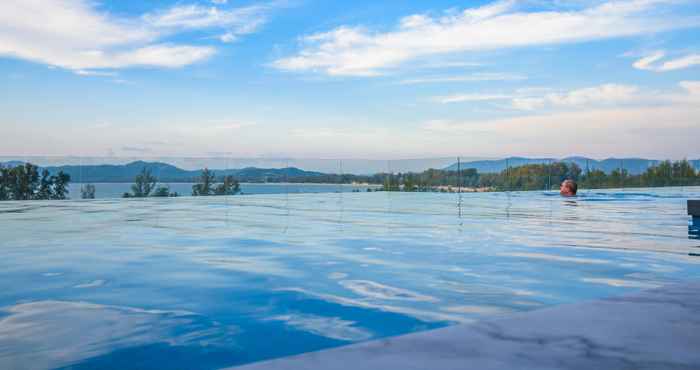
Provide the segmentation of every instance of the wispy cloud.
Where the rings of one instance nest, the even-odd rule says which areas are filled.
[[[149,24],[156,28],[185,29],[207,29],[214,28],[227,30],[221,34],[217,38],[223,42],[233,42],[243,35],[249,34],[254,32],[267,21],[267,14],[272,7],[268,5],[255,5],[225,10],[219,8],[193,4],[189,5],[178,5],[162,11],[144,15],[143,19]]]
[[[663,51],[657,51],[638,60],[633,63],[633,67],[642,70],[647,70],[659,72],[665,72],[689,68],[700,65],[700,54],[691,54],[681,57],[661,62],[666,57],[666,53]]]
[[[407,79],[399,81],[400,84],[408,85],[417,84],[451,83],[462,82],[491,81],[514,81],[527,79],[527,77],[522,75],[502,73],[475,73],[467,75],[435,76],[431,76]]]
[[[510,95],[500,94],[454,94],[456,95],[443,96],[434,98],[434,100],[440,103],[444,104],[464,102],[478,102],[482,101],[503,100],[508,100],[514,98]]]
[[[125,152],[142,153],[149,153],[153,152],[153,149],[146,147],[122,146],[121,150]]]
[[[86,70],[80,69],[74,71],[75,74],[83,76],[96,76],[113,77],[117,75],[116,72],[102,71]]]
[[[433,101],[443,104],[494,101],[507,101],[510,108],[528,111],[547,108],[589,108],[597,106],[612,106],[631,103],[638,103],[652,101],[651,97],[640,94],[639,89],[635,86],[616,84],[605,84],[597,86],[589,87],[560,92],[556,92],[551,89],[543,88],[520,88],[509,94],[497,93],[465,93],[434,97]]]
[[[577,89],[561,93],[549,93],[542,96],[522,96],[513,98],[512,102],[513,108],[524,110],[532,110],[550,107],[562,107],[569,108],[584,107],[589,108],[593,106],[615,106],[637,101],[641,98],[637,87],[617,84],[604,84],[599,86]]]
[[[309,35],[301,40],[301,50],[295,55],[276,60],[272,65],[278,69],[290,71],[315,71],[330,75],[353,76],[380,76],[386,69],[396,67],[408,61],[429,56],[543,45],[570,43],[646,34],[699,25],[699,18],[670,12],[679,0],[631,0],[609,1],[575,10],[571,9],[527,12],[520,9],[516,0],[503,0],[479,7],[466,9],[456,14],[447,12],[441,17],[433,17],[423,14],[415,14],[400,19],[395,29],[387,32],[377,32],[364,27],[342,26],[326,32]],[[659,11],[667,11],[664,17],[657,16]]]
[[[634,100],[626,100],[629,104],[604,104],[592,103],[586,99],[572,99],[579,104],[589,104],[584,110],[573,105],[571,100],[554,110],[537,109],[535,115],[530,112],[504,118],[478,119],[435,119],[425,122],[422,127],[425,134],[422,139],[426,142],[441,142],[441,148],[463,148],[468,145],[470,153],[501,155],[507,154],[501,151],[504,146],[510,154],[527,155],[568,155],[573,152],[594,155],[601,153],[612,155],[660,155],[678,158],[695,155],[692,151],[697,140],[695,134],[700,128],[697,118],[700,113],[700,81],[682,81],[677,89],[663,92],[647,91],[637,87]],[[565,98],[578,94],[562,93]],[[645,104],[650,99],[656,104]]]
[[[227,123],[218,124],[211,126],[207,127],[208,129],[215,130],[237,130],[248,127],[252,127],[257,125],[257,123],[253,122],[231,122]]]
[[[169,68],[176,68],[206,60],[216,53],[216,47],[209,45],[200,45],[166,41],[169,36],[193,30],[205,30],[228,42],[233,41],[238,37],[256,31],[266,20],[271,6],[261,5],[237,8],[223,9],[217,6],[206,7],[199,5],[182,5],[134,17],[123,17],[110,14],[97,9],[95,2],[86,0],[5,0],[0,3],[0,55],[18,58],[72,70],[81,75],[94,75],[110,73],[94,69],[115,69],[141,66]]]

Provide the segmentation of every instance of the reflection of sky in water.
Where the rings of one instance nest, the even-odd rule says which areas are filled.
[[[346,343],[418,331],[552,305],[602,297],[700,277],[700,258],[689,256],[699,243],[689,238],[694,227],[685,214],[685,199],[699,197],[700,189],[687,188],[644,192],[585,192],[573,201],[542,193],[482,194],[393,194],[381,193],[193,198],[155,200],[0,203],[0,233],[3,237],[0,259],[0,368],[20,369],[82,368],[123,369],[138,363],[140,369],[212,369],[336,346]]]
[[[693,217],[691,222],[689,224],[688,228],[689,238],[692,239],[700,239],[700,217]]]

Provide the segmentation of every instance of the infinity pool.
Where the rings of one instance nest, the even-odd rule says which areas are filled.
[[[481,318],[614,295],[700,277],[700,257],[688,256],[700,243],[689,238],[689,219],[685,211],[685,199],[700,197],[700,188],[590,192],[570,201],[546,192],[464,194],[354,193],[152,199],[0,203],[0,369],[219,369],[246,363],[477,320]]]

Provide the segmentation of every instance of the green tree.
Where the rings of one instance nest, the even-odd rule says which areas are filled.
[[[13,199],[18,200],[29,200],[34,199],[36,190],[38,186],[39,180],[38,167],[29,163],[25,163],[24,165],[17,166],[12,170],[11,183],[11,191],[13,194]]]
[[[207,168],[204,168],[201,174],[197,184],[193,185],[192,190],[192,196],[208,196],[214,194],[215,173]]]
[[[68,186],[70,179],[70,175],[60,171],[56,176],[52,176],[51,179],[52,184],[51,199],[58,200],[62,200],[67,199],[67,194],[69,193]]]
[[[629,175],[628,171],[623,168],[619,169],[616,169],[612,171],[609,177],[608,186],[606,187],[624,187],[626,183],[632,182],[628,181]]]
[[[382,174],[385,176],[382,189],[384,191],[400,191],[399,182],[399,181],[397,176],[393,174]]]
[[[152,196],[155,197],[177,197],[178,193],[174,192],[170,192],[170,187],[166,185],[162,185],[157,187]]]
[[[4,167],[0,163],[0,201],[9,200],[10,193],[9,188],[9,169]]]
[[[43,170],[40,178],[38,166],[29,163],[12,167],[0,167],[0,200],[31,200],[38,199],[42,200],[55,199],[65,199],[68,192],[67,187],[70,180],[70,176],[62,172],[55,176],[51,176],[47,170]]]
[[[411,174],[409,174],[403,177],[403,191],[408,192],[413,192],[419,189],[417,183],[414,178]]]
[[[674,162],[672,172],[672,179],[676,179],[675,184],[683,186],[692,185],[695,181],[695,171],[690,162],[685,159],[680,161]]]
[[[157,179],[152,175],[150,170],[145,167],[143,167],[141,171],[135,178],[134,183],[131,187],[132,192],[131,194],[127,193],[123,194],[125,198],[130,197],[134,197],[139,198],[148,197],[155,188],[157,181]]]
[[[52,198],[52,192],[53,180],[48,170],[44,169],[41,174],[40,182],[37,193],[35,199],[47,200]]]
[[[607,174],[603,171],[598,169],[590,170],[582,177],[581,186],[587,188],[603,188],[609,186],[608,182],[608,178]]]
[[[216,187],[214,191],[214,195],[237,195],[240,191],[240,186],[239,182],[235,180],[235,179],[232,175],[228,175],[224,177],[223,182]]]

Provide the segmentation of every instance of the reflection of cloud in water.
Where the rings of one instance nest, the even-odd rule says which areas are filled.
[[[619,266],[625,268],[638,268],[639,266],[639,264],[637,263],[620,263]]]
[[[436,298],[410,291],[405,289],[393,287],[370,281],[360,280],[345,280],[338,282],[344,287],[359,295],[377,299],[388,300],[424,301],[434,302],[438,301]]]
[[[587,264],[609,264],[610,261],[599,259],[566,256],[554,255],[542,253],[516,252],[510,253],[499,253],[500,256],[517,257],[537,259],[560,262],[567,262]]]
[[[192,313],[181,311],[146,310],[127,307],[101,305],[83,302],[39,301],[2,308],[9,315],[0,319],[0,369],[43,369],[56,368],[73,364],[85,359],[102,355],[124,348],[155,343],[167,343],[171,345],[204,344],[224,343],[236,329],[218,325],[214,323],[204,327],[194,321],[199,317]]]
[[[306,331],[316,335],[343,341],[356,341],[367,340],[373,336],[369,331],[353,326],[356,322],[343,320],[336,317],[326,317],[304,314],[292,314],[290,315],[282,315],[269,318],[268,320],[277,321],[282,321],[288,326],[297,330]]]
[[[90,288],[103,286],[106,282],[105,280],[96,280],[86,283],[75,285],[74,288]]]
[[[470,314],[491,315],[495,315],[509,313],[513,311],[507,308],[492,306],[484,306],[468,305],[463,306],[454,306],[444,307],[440,309],[447,312]]]
[[[522,289],[515,289],[511,291],[514,295],[521,296],[543,296],[543,294],[528,290]]]
[[[620,279],[600,278],[582,278],[581,281],[589,283],[609,285],[614,287],[637,288],[642,288],[646,289],[655,288],[662,286],[662,284],[658,283],[627,280]]]
[[[665,273],[679,272],[681,269],[676,267],[667,265],[655,264],[651,263],[653,264],[649,264],[649,270],[654,272]]]
[[[473,322],[473,319],[457,315],[439,312],[434,310],[424,310],[407,307],[403,307],[391,305],[379,304],[367,299],[355,299],[329,294],[316,293],[302,288],[291,287],[287,288],[275,289],[278,291],[284,291],[293,292],[306,295],[324,301],[346,306],[374,309],[381,311],[401,314],[419,319],[420,320],[431,322],[438,322],[445,321],[459,323],[468,323]]]
[[[249,257],[239,256],[233,257],[213,256],[200,259],[200,261],[208,265],[223,269],[265,275],[271,275],[285,277],[297,277],[301,274],[296,271],[288,269],[284,264],[266,258],[258,257]]]
[[[543,304],[539,302],[516,300],[518,301],[514,301],[511,303],[517,305],[522,306],[534,307],[537,306],[542,306]]]
[[[333,272],[328,275],[328,278],[331,279],[335,280],[347,278],[348,274],[339,272]]]

